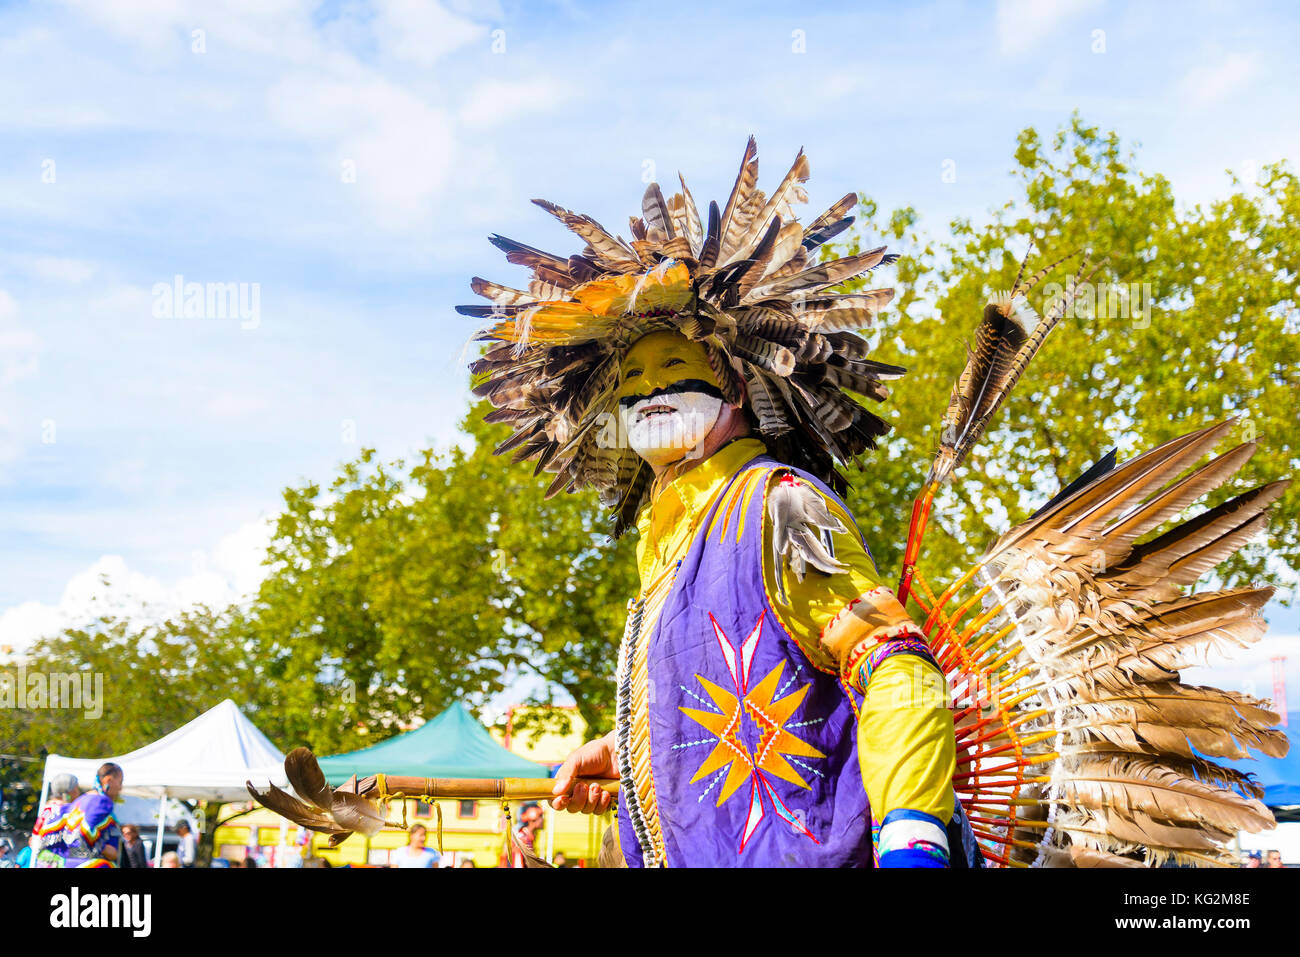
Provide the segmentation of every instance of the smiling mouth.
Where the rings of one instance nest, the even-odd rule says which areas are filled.
[[[671,406],[663,404],[656,404],[644,408],[638,411],[638,421],[643,421],[653,417],[673,414],[677,412],[677,409]]]

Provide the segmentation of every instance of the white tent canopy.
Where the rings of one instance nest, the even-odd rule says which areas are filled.
[[[250,799],[245,782],[264,787],[268,781],[287,788],[283,765],[284,755],[246,718],[230,698],[160,739],[126,755],[103,758],[80,759],[51,754],[47,757],[43,778],[41,802],[45,802],[52,779],[62,773],[73,773],[83,789],[93,786],[99,766],[109,761],[123,768],[123,795],[153,798],[159,800],[158,825],[154,858],[156,865],[161,857],[166,802],[170,799],[228,802]]]
[[[111,757],[78,759],[50,753],[46,761],[43,779],[43,792],[57,774],[70,773],[76,776],[83,789],[93,786],[98,768],[107,761],[117,764],[124,770],[123,794],[144,797],[225,802],[251,799],[244,783],[250,781],[262,788],[269,781],[283,787],[288,785],[283,770],[284,755],[243,715],[233,701],[229,698],[162,738],[126,755]]]

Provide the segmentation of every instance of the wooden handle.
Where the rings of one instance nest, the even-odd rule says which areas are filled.
[[[554,778],[462,779],[426,778],[410,776],[385,776],[384,789],[389,796],[424,797],[470,800],[548,800],[553,796]],[[379,797],[378,779],[374,775],[357,781],[357,793],[372,799]],[[613,796],[619,792],[619,781],[606,779],[577,778],[574,784],[596,784]]]

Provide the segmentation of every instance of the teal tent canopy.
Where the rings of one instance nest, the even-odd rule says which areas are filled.
[[[355,773],[359,778],[378,773],[391,775],[452,778],[502,778],[513,777],[536,778],[550,776],[546,767],[513,754],[494,740],[486,729],[460,702],[456,702],[435,718],[414,730],[361,750],[319,758],[319,763],[329,783],[336,786],[345,782]]]

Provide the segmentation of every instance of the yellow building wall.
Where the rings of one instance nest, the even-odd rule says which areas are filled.
[[[513,753],[544,765],[560,764],[571,752],[591,738],[597,737],[603,730],[590,734],[576,707],[557,707],[542,709],[515,706],[508,709],[503,726],[489,729],[495,739]],[[554,731],[543,731],[527,728],[531,718],[542,716],[545,712],[561,712],[568,721],[570,731],[564,734]]]

